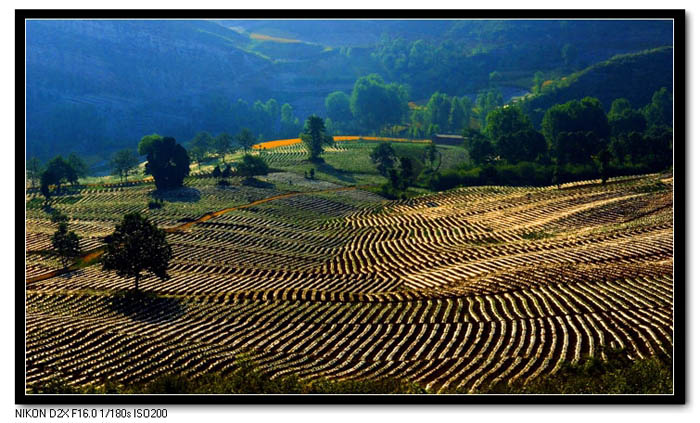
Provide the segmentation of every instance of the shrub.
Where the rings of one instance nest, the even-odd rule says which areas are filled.
[[[149,209],[161,209],[164,205],[164,201],[161,199],[153,199],[149,201],[148,206]]]

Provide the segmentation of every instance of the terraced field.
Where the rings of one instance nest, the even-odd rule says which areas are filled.
[[[329,182],[303,180],[303,186],[286,174],[271,174],[268,187],[215,187],[213,178],[194,178],[160,210],[147,210],[151,183],[112,188],[87,188],[52,205],[71,217],[69,227],[83,237],[83,248],[97,247],[125,212],[141,211],[163,227],[174,227],[207,213],[286,193],[291,195],[225,213],[166,235],[174,250],[169,280],[142,279],[140,288],[155,295],[138,304],[122,302],[113,294],[132,287],[133,282],[93,266],[26,284],[26,383],[40,383],[57,374],[71,384],[84,385],[110,379],[124,384],[147,381],[168,372],[196,376],[209,372],[233,370],[238,353],[245,351],[273,378],[294,373],[305,379],[405,378],[437,392],[458,388],[473,390],[497,381],[523,381],[557,371],[562,361],[577,361],[586,355],[599,354],[603,346],[623,346],[632,358],[673,353],[673,179],[666,174],[614,179],[603,187],[596,180],[545,188],[473,187],[391,202],[361,189],[317,193],[340,186]],[[40,208],[29,208],[27,219],[27,276],[39,275],[56,267],[46,253],[54,227]],[[297,156],[297,145],[288,145],[275,157]]]

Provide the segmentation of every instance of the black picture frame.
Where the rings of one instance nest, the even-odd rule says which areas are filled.
[[[685,280],[686,256],[685,224],[686,186],[685,114],[686,110],[686,44],[685,10],[679,10],[48,10],[17,9],[15,13],[15,66],[16,154],[15,158],[16,180],[15,299],[15,403],[24,405],[43,404],[491,404],[684,404],[686,400],[686,310],[687,302]],[[24,273],[25,223],[25,153],[25,21],[31,19],[93,19],[299,19],[306,18],[329,19],[594,19],[671,19],[674,23],[674,260],[674,393],[670,395],[362,395],[194,395],[63,395],[29,394],[25,393],[25,277]]]

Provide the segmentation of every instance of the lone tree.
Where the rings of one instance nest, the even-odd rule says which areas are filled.
[[[203,131],[196,134],[193,139],[189,141],[188,146],[188,154],[191,160],[197,163],[198,167],[200,167],[202,162],[205,160],[208,154],[212,150],[213,139],[211,135],[207,132]]]
[[[255,143],[255,138],[252,133],[248,128],[243,128],[236,136],[236,142],[246,151],[250,150]]]
[[[316,115],[312,115],[307,120],[305,126],[304,131],[300,136],[308,151],[310,161],[315,162],[320,160],[320,155],[323,150],[323,146],[329,144],[333,144],[333,137],[326,134],[326,129],[323,119]]]
[[[79,178],[85,178],[88,174],[88,167],[84,160],[81,157],[74,153],[70,153],[66,161],[73,170],[71,176],[74,178],[68,181],[73,185],[77,184]]]
[[[394,167],[396,159],[396,155],[391,145],[387,142],[383,142],[375,147],[371,153],[370,157],[377,167],[380,174],[386,177],[390,176],[389,175],[389,169],[392,169]]]
[[[432,142],[424,151],[424,161],[425,165],[432,174],[438,171],[441,165],[442,161],[442,153],[438,151],[437,146]]]
[[[233,148],[234,138],[227,133],[221,133],[214,138],[213,143],[213,147],[216,152],[219,156],[222,162],[225,163],[225,155],[230,152]]]
[[[61,156],[57,156],[48,163],[45,170],[40,174],[40,192],[45,198],[45,204],[47,205],[51,195],[60,192],[62,184],[73,181],[77,181],[77,176],[73,167],[65,160]],[[55,187],[52,192],[51,187]]]
[[[32,157],[27,161],[26,168],[27,179],[31,182],[31,187],[36,187],[39,183],[41,176],[42,171],[42,167],[40,162],[38,158]]]
[[[68,265],[69,262],[78,257],[80,253],[79,240],[78,236],[72,231],[68,231],[66,222],[62,220],[59,224],[58,229],[52,236],[52,245],[58,254],[64,267]]]
[[[251,180],[254,176],[265,175],[269,172],[269,168],[266,162],[261,157],[257,156],[253,156],[249,154],[243,155],[243,157],[241,162],[237,165],[236,169],[236,173],[238,176],[242,176],[246,178],[246,180]]]
[[[144,173],[153,175],[157,189],[168,189],[181,187],[185,177],[189,174],[190,168],[190,160],[186,150],[181,145],[177,144],[175,139],[171,137],[166,137],[162,138],[157,135],[150,135],[143,138],[139,145],[139,154],[147,154],[147,161]]]
[[[128,175],[136,169],[139,163],[138,158],[134,151],[129,149],[117,151],[110,162],[110,166],[112,170],[112,174],[119,176],[122,181],[128,179]]]
[[[612,155],[607,148],[603,148],[597,155],[593,156],[593,158],[598,168],[601,177],[601,181],[602,185],[606,185],[607,180],[609,179],[610,169],[610,162],[612,159]]]
[[[109,271],[113,270],[121,277],[133,277],[135,281],[134,289],[138,292],[138,284],[143,272],[149,272],[163,280],[168,280],[167,269],[168,263],[172,256],[172,250],[166,241],[166,236],[164,231],[158,228],[138,213],[132,213],[124,216],[123,221],[115,227],[114,233],[106,238],[106,247],[102,260],[103,270]]]

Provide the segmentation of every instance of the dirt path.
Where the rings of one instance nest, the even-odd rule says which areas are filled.
[[[231,207],[213,212],[208,213],[190,222],[174,227],[163,229],[168,233],[174,233],[186,230],[199,223],[205,222],[211,219],[238,209],[243,209],[273,201],[302,195],[346,191],[354,190],[367,187],[369,185],[357,186],[342,187],[323,190],[303,192],[293,192],[272,196],[241,205]],[[27,284],[41,281],[85,267],[97,263],[104,252],[104,247],[99,247],[88,251],[74,263],[67,267],[31,277],[26,279]]]

